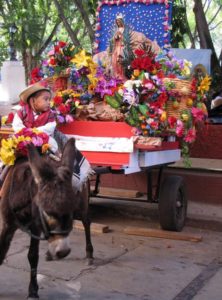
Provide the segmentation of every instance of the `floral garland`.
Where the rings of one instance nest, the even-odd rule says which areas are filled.
[[[50,146],[49,147],[48,140],[49,138],[47,134],[40,131],[34,128],[23,128],[18,132],[10,137],[6,139],[2,139],[1,143],[0,154],[0,158],[5,165],[12,165],[14,164],[17,157],[22,156],[27,156],[27,145],[32,143],[36,147],[41,150],[41,153],[45,153],[49,150]]]

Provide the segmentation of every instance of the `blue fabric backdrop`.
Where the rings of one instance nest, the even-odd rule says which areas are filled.
[[[141,3],[137,3],[132,2],[119,5],[112,5],[102,4],[99,14],[100,26],[100,30],[97,30],[96,39],[99,40],[99,44],[98,51],[104,51],[107,47],[112,34],[113,29],[115,25],[115,21],[117,13],[122,13],[124,18],[125,23],[129,25],[133,30],[141,32],[145,34],[149,39],[153,40],[155,39],[161,48],[166,44],[166,40],[170,41],[170,34],[169,30],[167,36],[163,36],[165,32],[163,23],[166,22],[165,17],[165,4],[161,4],[157,3],[148,5]],[[172,1],[169,1],[169,17],[168,24],[171,25],[172,7]]]

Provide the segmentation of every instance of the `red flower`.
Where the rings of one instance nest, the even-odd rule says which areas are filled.
[[[53,99],[54,102],[56,106],[60,106],[58,105],[62,104],[63,100],[63,98],[59,96],[55,96]]]
[[[56,61],[54,57],[51,57],[49,61],[49,64],[52,65],[56,65]]]
[[[42,78],[40,69],[37,67],[35,69],[34,67],[31,71],[30,77],[31,77],[29,84],[33,84],[41,80]]]
[[[150,124],[151,128],[156,129],[157,131],[158,127],[158,122],[156,121],[152,121]]]
[[[54,47],[54,51],[55,55],[56,53],[60,53],[60,46],[59,45],[55,45]]]
[[[162,68],[161,64],[159,62],[155,62],[155,68],[159,70]]]
[[[143,56],[145,53],[145,51],[141,49],[136,49],[134,52],[136,56]]]
[[[162,92],[159,96],[157,101],[160,103],[160,107],[162,107],[168,99],[168,96],[166,92]]]
[[[170,128],[174,128],[177,121],[177,119],[173,116],[169,116],[168,119],[168,121]]]
[[[174,74],[168,74],[167,77],[170,78],[176,78],[176,75]]]
[[[160,78],[164,78],[165,76],[164,72],[161,70],[160,69],[157,73],[157,77]]]
[[[63,41],[59,41],[58,46],[59,44],[59,47],[63,48],[64,47],[68,44],[67,43]]]
[[[14,118],[14,114],[11,112],[10,114],[9,112],[6,122],[6,124],[11,124]]]
[[[59,105],[58,108],[59,112],[62,114],[67,114],[69,112],[69,108],[64,104],[63,103]]]

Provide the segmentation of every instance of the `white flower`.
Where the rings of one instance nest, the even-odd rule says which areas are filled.
[[[140,80],[128,80],[124,83],[124,87],[128,89],[131,89],[132,90],[134,86],[136,87],[140,87],[142,83],[142,81]]]
[[[118,92],[122,97],[124,92],[123,90],[124,89],[118,89]]]

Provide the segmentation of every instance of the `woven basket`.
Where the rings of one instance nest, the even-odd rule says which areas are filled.
[[[187,96],[191,95],[192,92],[191,87],[191,81],[187,80],[177,79],[179,78],[164,78],[163,81],[164,84],[171,83],[171,82],[174,83],[174,87],[169,90],[177,93],[182,96]]]
[[[183,97],[178,97],[178,101],[179,105],[176,109],[173,105],[173,101],[169,100],[166,105],[167,117],[172,116],[178,119],[179,118],[182,111],[190,109],[189,105],[188,107],[187,105],[187,101],[189,97],[187,96],[181,96]]]
[[[65,76],[51,77],[47,78],[46,80],[49,87],[52,91],[54,93],[58,92],[59,91],[66,90],[68,87],[68,78],[69,76],[67,75],[63,75]]]

